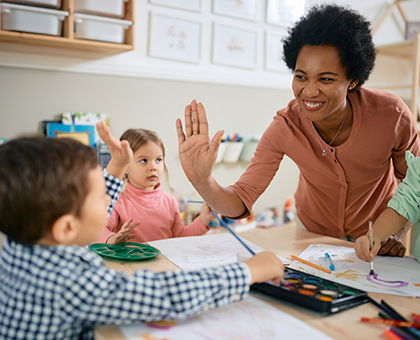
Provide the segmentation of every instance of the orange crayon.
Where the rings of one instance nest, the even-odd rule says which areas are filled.
[[[331,272],[331,270],[327,269],[315,264],[305,260],[293,255],[290,255],[293,259],[301,262],[308,265],[325,272],[330,274]]]
[[[411,327],[415,328],[420,329],[420,324],[406,321],[402,321],[389,319],[377,318],[372,318],[362,317],[360,321],[365,322],[379,324],[383,324],[391,326],[404,327],[404,328]]]

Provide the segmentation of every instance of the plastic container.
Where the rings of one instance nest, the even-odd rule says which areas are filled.
[[[7,0],[8,3],[13,3],[27,5],[40,6],[44,7],[55,8],[57,9],[61,7],[61,0]]]
[[[229,163],[233,163],[237,162],[244,146],[244,142],[227,142],[227,147],[225,153],[223,157],[223,162]]]
[[[1,29],[3,30],[27,32],[34,33],[57,36],[61,35],[62,29],[62,22],[69,13],[65,11],[61,11],[36,7],[12,4],[0,2],[1,18]]]
[[[223,142],[219,144],[218,155],[216,159],[215,163],[220,163],[223,159],[225,152],[227,148],[228,142]]]
[[[74,37],[76,38],[102,41],[116,43],[124,43],[125,37],[125,30],[129,28],[132,24],[132,21],[115,19],[84,14],[76,13],[74,15]]]
[[[75,12],[80,13],[99,15],[107,16],[117,18],[123,18],[125,14],[125,3],[129,0],[75,0],[74,4]]]

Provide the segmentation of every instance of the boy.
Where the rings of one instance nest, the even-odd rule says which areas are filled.
[[[100,324],[124,324],[166,319],[185,318],[211,308],[221,307],[245,298],[252,283],[270,280],[277,284],[283,277],[283,266],[274,254],[266,252],[257,255],[245,263],[236,263],[222,267],[187,273],[180,271],[157,273],[150,271],[138,271],[131,276],[106,268],[101,258],[84,247],[100,237],[108,215],[107,206],[111,209],[121,189],[121,178],[132,155],[127,149],[127,145],[113,138],[103,122],[97,126],[101,138],[108,144],[112,158],[105,174],[106,185],[94,151],[89,147],[71,139],[22,138],[10,141],[0,147],[0,230],[7,235],[0,257],[0,339],[93,339],[94,326]],[[105,191],[113,195],[113,203]]]
[[[416,259],[420,262],[420,157],[415,157],[410,151],[406,151],[406,160],[408,168],[405,177],[399,185],[393,197],[388,203],[388,206],[380,215],[373,225],[373,246],[370,250],[370,244],[368,235],[363,235],[356,240],[355,247],[356,256],[365,261],[372,262],[374,257],[378,254],[382,241],[397,232],[409,221],[413,223],[413,228],[412,251]],[[404,254],[399,255],[404,257]]]

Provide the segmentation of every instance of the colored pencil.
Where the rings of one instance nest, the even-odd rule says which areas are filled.
[[[290,255],[293,259],[301,262],[315,268],[330,274],[331,272],[331,270],[327,269],[315,264],[305,260],[293,255]]]
[[[387,308],[390,311],[398,317],[394,317],[395,320],[406,321],[408,321],[384,300],[381,300],[381,304]],[[420,340],[420,330],[415,327],[409,327],[403,330],[407,332],[408,332],[415,338]]]
[[[370,249],[372,248],[374,243],[373,240],[373,234],[372,221],[369,221],[369,233]],[[370,262],[370,270],[369,274],[372,275],[376,274],[374,272],[373,262],[374,261]]]
[[[250,249],[240,238],[236,233],[232,231],[228,225],[221,219],[219,217],[215,212],[211,211],[212,215],[218,220],[220,224],[230,232],[252,255],[255,255],[255,252]]]
[[[395,333],[389,328],[386,328],[383,333],[386,338],[390,340],[406,340]]]
[[[379,324],[384,324],[390,326],[394,326],[407,328],[408,327],[412,327],[420,329],[420,324],[415,323],[406,321],[395,320],[379,318],[373,318],[361,317],[361,322],[365,322]]]
[[[205,202],[201,201],[188,200],[187,203],[195,203],[202,204]]]
[[[368,295],[369,302],[370,302],[375,305],[375,306],[381,310],[386,314],[390,316],[392,319],[397,320],[399,316],[390,311],[388,309],[377,302],[372,298],[369,296]]]
[[[400,337],[405,340],[417,340],[417,337],[415,337],[409,333],[406,332],[406,329],[401,328],[391,327],[390,330],[394,333],[398,335]]]

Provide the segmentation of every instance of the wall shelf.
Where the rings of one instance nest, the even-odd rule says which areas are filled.
[[[64,0],[60,10],[68,11],[69,15],[63,23],[63,31],[62,36],[53,36],[20,32],[0,30],[0,42],[11,43],[25,45],[49,47],[73,50],[76,50],[106,54],[116,54],[132,50],[134,49],[135,15],[135,0],[127,0],[125,14],[123,19],[132,21],[133,23],[126,31],[125,36],[125,40],[124,44],[112,43],[82,39],[78,39],[74,37],[73,27],[74,23],[74,0]],[[1,17],[0,19],[0,28],[1,26]]]

